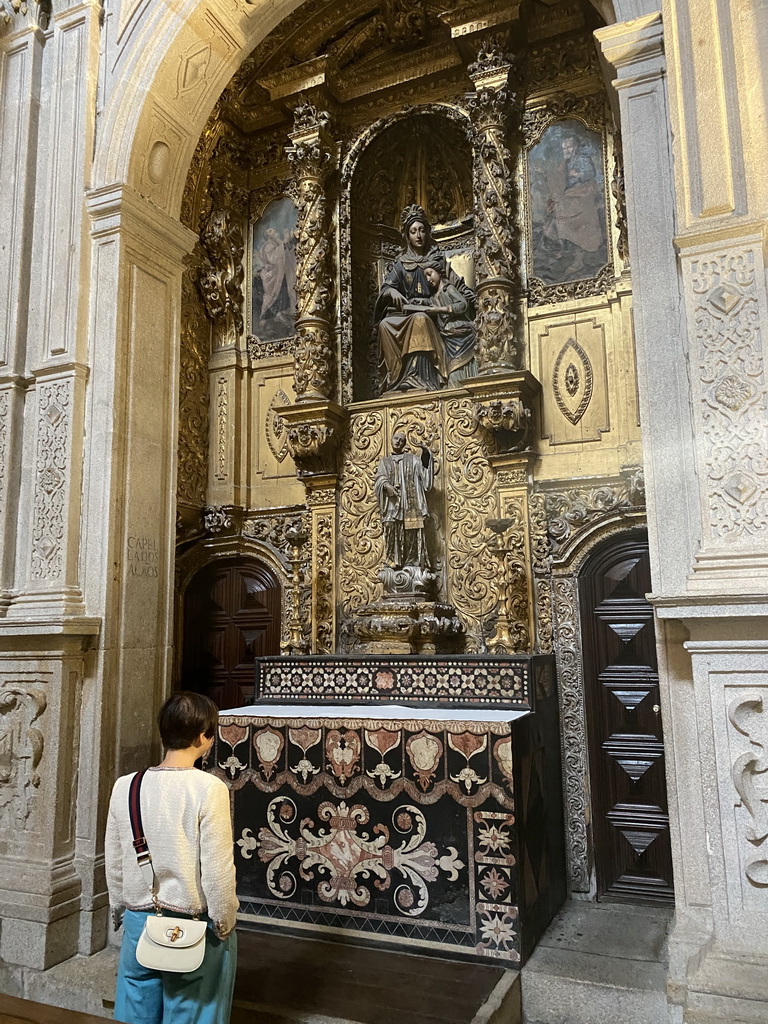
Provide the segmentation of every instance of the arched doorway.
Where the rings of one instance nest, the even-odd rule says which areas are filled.
[[[671,850],[653,613],[645,595],[651,591],[650,568],[647,534],[638,532],[611,539],[599,548],[586,563],[579,580],[586,707],[592,797],[594,852],[598,898],[671,901],[673,895]]]
[[[251,699],[254,683],[253,657],[280,653],[280,587],[273,573],[265,566],[256,562],[216,561],[196,573],[186,592],[184,604],[182,670],[181,681],[184,688],[203,693],[212,698],[221,709],[241,706]]]

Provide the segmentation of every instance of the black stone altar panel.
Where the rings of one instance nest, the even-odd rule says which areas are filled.
[[[380,703],[387,700],[415,705],[456,704],[508,709],[532,708],[531,660],[526,657],[493,656],[351,655],[352,656],[268,657],[255,659],[256,685],[255,702],[307,702],[315,704],[322,700],[338,703]]]
[[[422,953],[455,957],[491,957],[518,964],[522,941],[518,916],[518,837],[514,811],[513,754],[509,726],[493,724],[304,719],[281,720],[226,716],[220,718],[212,768],[233,790],[235,853],[242,922],[291,928],[318,928],[326,934],[355,934],[359,940],[382,941]]]

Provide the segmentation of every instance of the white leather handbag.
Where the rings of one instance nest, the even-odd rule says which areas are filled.
[[[136,947],[136,958],[139,964],[149,969],[179,973],[186,973],[196,970],[202,963],[206,947],[207,921],[190,918],[181,918],[164,914],[157,901],[157,882],[143,829],[140,804],[140,788],[145,771],[137,772],[132,780],[129,791],[129,814],[138,865],[150,891],[156,916],[148,916]]]
[[[176,918],[165,914],[156,916],[148,916],[136,948],[136,960],[144,967],[156,970],[184,973],[196,970],[202,962],[204,956],[207,921]]]

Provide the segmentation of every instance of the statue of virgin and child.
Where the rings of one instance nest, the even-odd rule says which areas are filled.
[[[422,206],[410,205],[401,214],[401,227],[405,248],[386,272],[375,307],[374,319],[383,377],[382,392],[418,389],[435,390],[456,385],[463,379],[476,373],[475,350],[475,294],[449,265],[444,254],[432,240],[431,227]]]

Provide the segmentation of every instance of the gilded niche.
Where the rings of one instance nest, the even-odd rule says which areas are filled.
[[[354,398],[362,399],[389,391],[436,390],[453,385],[476,370],[474,317],[471,155],[467,120],[454,108],[432,105],[373,127],[359,139],[357,149],[346,163],[342,183],[349,188],[349,230],[351,246],[352,317]]]

